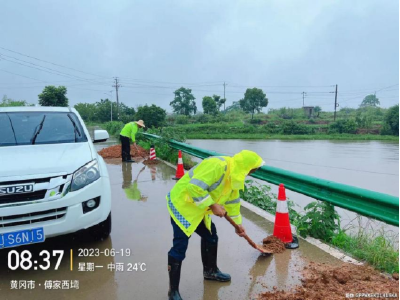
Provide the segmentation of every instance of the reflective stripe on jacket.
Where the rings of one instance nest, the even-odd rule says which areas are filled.
[[[238,154],[233,157],[209,157],[193,168],[180,179],[167,196],[168,209],[172,218],[188,237],[192,234],[203,219],[207,228],[211,231],[211,218],[212,212],[209,206],[213,204],[218,204],[223,205],[228,214],[237,224],[241,224],[239,189],[232,189],[231,181],[239,180],[244,182],[245,177],[251,169],[257,168],[262,164],[262,160],[255,152],[247,151],[244,156]]]
[[[133,142],[135,142],[135,136],[138,130],[138,125],[134,122],[129,122],[131,123],[127,123],[123,128],[120,133],[120,135],[127,137],[132,139]]]

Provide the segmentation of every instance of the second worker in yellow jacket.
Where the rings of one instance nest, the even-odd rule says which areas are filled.
[[[123,128],[120,133],[121,147],[121,151],[122,161],[125,162],[133,162],[135,161],[131,159],[130,148],[130,141],[131,139],[133,143],[136,148],[137,151],[136,140],[136,135],[138,131],[139,128],[143,128],[146,126],[145,125],[142,119],[138,121],[130,122],[126,124]]]

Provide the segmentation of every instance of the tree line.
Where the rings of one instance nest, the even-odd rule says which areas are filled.
[[[144,120],[147,127],[160,127],[165,125],[166,111],[160,107],[154,105],[139,105],[136,109],[128,106],[123,103],[120,103],[118,109],[116,103],[111,101],[108,99],[101,99],[94,103],[77,103],[74,107],[79,113],[82,118],[85,122],[100,123],[104,123],[112,120],[116,121],[120,121],[125,123],[140,119]],[[68,89],[64,86],[46,86],[38,96],[38,102],[40,106],[49,106],[68,107],[69,101],[66,95]],[[0,107],[21,106],[33,106],[35,105],[23,100],[15,100],[4,95],[0,103]]]
[[[267,107],[268,103],[268,99],[262,89],[254,88],[248,88],[244,94],[243,98],[239,100],[238,105],[240,109],[247,113],[250,113],[253,119],[255,112],[261,112],[262,108]],[[197,108],[194,95],[192,93],[192,89],[181,87],[174,92],[174,99],[170,103],[174,113],[189,116],[197,113]],[[221,108],[226,102],[226,98],[216,95],[211,96],[205,96],[202,100],[202,106],[204,114],[214,115],[218,114]]]
[[[153,105],[139,105],[136,110],[132,107],[129,107],[122,103],[119,104],[119,118],[117,111],[117,104],[107,99],[101,99],[100,101],[93,103],[79,103],[74,106],[81,116],[86,122],[103,123],[110,121],[119,121],[126,123],[136,120],[143,120],[148,128],[157,127],[161,127],[165,125],[166,111],[160,107]],[[112,119],[111,116],[111,110],[112,112]]]
[[[117,104],[107,99],[101,99],[94,103],[79,103],[74,106],[86,122],[104,123],[113,120],[118,120],[125,123],[137,119],[143,119],[148,127],[161,127],[166,125],[166,111],[160,107],[153,105],[141,105],[136,108],[132,108],[121,102],[117,110]],[[344,124],[337,124],[337,131],[340,132],[343,130],[348,131],[346,128],[352,129],[355,125],[362,128],[370,128],[377,114],[382,114],[381,118],[383,127],[381,131],[385,134],[398,135],[399,129],[399,106],[397,105],[391,107],[386,111],[384,117],[379,107],[381,103],[374,93],[364,97],[358,109],[350,108],[342,108],[341,111],[354,117],[342,122]],[[262,108],[267,107],[268,103],[268,99],[263,91],[257,88],[248,88],[244,94],[243,98],[224,109],[225,113],[237,110],[242,112],[251,114],[251,124],[257,124],[257,120],[253,120],[255,114],[261,112]],[[191,89],[182,87],[174,91],[174,98],[170,103],[174,113],[188,117],[194,115],[198,112],[194,96]],[[67,88],[64,86],[46,86],[38,96],[39,105],[44,106],[59,106],[68,107]],[[223,104],[225,107],[226,99],[214,94],[211,96],[204,96],[202,102],[203,112],[211,118],[219,114]],[[24,100],[14,100],[4,95],[0,103],[0,107],[11,106],[34,106]],[[271,109],[269,114],[277,114],[284,119],[292,119],[296,109],[288,108],[282,108],[278,109]],[[317,105],[314,109],[314,118],[319,118],[322,109]],[[298,113],[302,114],[301,109],[298,109]]]

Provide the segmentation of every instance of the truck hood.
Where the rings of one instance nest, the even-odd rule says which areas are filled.
[[[0,181],[5,181],[29,179],[34,178],[49,177],[57,175],[71,174],[79,168],[93,159],[89,143],[85,142],[81,143],[48,144],[40,145],[26,145],[20,146],[0,147]]]

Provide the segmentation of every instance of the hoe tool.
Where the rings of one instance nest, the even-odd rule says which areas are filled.
[[[271,254],[272,252],[268,250],[263,248],[252,241],[247,235],[245,235],[243,236],[252,247],[257,250],[264,254]],[[234,228],[235,226],[236,231],[240,232],[240,228],[239,227],[232,219],[232,218],[227,215],[227,213],[225,213],[224,217]]]

